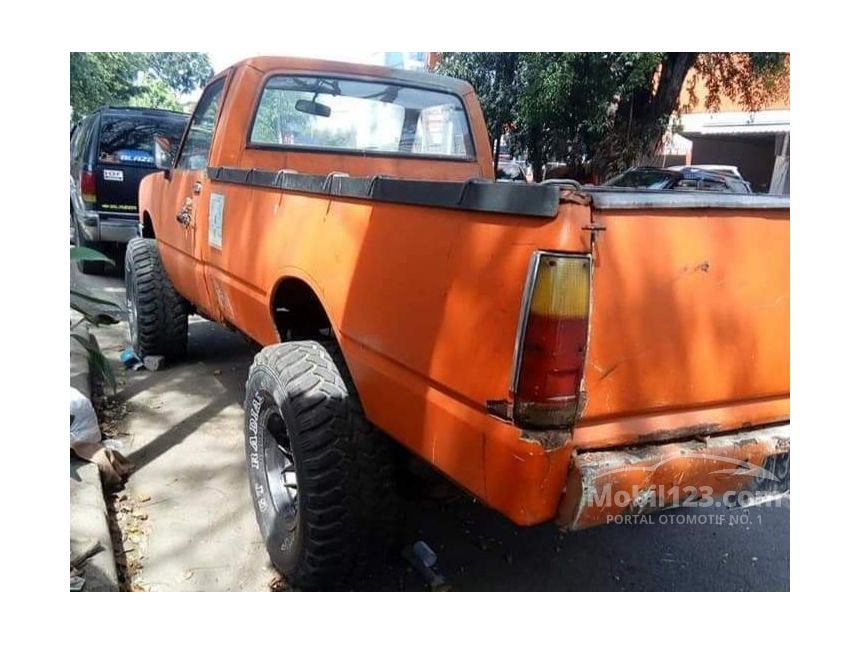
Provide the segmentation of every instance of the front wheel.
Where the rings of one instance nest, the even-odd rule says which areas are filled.
[[[266,347],[255,357],[246,386],[245,413],[246,457],[255,512],[271,561],[293,585],[306,588],[330,588],[360,581],[389,550],[397,530],[399,513],[393,473],[394,464],[390,440],[366,420],[337,347],[333,344],[299,340]]]
[[[129,330],[132,347],[139,357],[154,356],[164,356],[170,359],[183,358],[187,350],[188,324],[188,303],[173,287],[163,267],[155,239],[133,238],[127,245],[125,257],[125,277]]]

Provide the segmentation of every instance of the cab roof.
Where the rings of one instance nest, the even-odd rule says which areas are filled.
[[[474,91],[467,82],[447,76],[425,72],[409,71],[374,65],[291,57],[261,56],[242,60],[231,66],[237,68],[246,66],[251,67],[264,74],[272,72],[304,72],[318,74],[334,74],[394,81],[410,85],[454,93],[462,96]]]

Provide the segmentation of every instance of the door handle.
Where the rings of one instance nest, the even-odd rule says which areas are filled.
[[[196,181],[193,185],[193,193],[196,194],[200,194],[202,190],[202,182],[198,181]]]
[[[192,211],[193,201],[191,197],[187,197],[185,201],[183,206],[177,215],[176,220],[181,224],[187,228],[191,223],[191,215]]]

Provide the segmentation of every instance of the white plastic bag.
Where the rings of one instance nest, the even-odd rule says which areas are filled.
[[[101,439],[101,433],[99,429],[97,417],[90,400],[74,387],[70,387],[70,446],[82,443],[99,443]]]

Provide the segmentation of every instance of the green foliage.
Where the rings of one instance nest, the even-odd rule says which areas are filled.
[[[134,82],[140,64],[129,54],[121,52],[71,52],[70,57],[70,102],[73,112],[72,118],[76,121],[86,114],[105,104],[125,104],[137,92]]]
[[[521,68],[522,55],[517,53],[501,52],[444,52],[435,71],[439,73],[467,80],[473,87],[480,98],[483,111],[493,148],[498,152],[498,144],[502,135],[515,120],[517,99],[522,89]]]
[[[260,103],[254,126],[253,137],[255,141],[276,144],[288,143],[290,133],[304,131],[308,126],[310,117],[295,109],[296,93],[275,89],[270,89],[265,92]]]
[[[115,394],[117,385],[115,374],[107,358],[101,351],[97,343],[88,335],[70,332],[70,336],[76,340],[86,351],[91,368],[95,371],[97,375],[110,385]]]
[[[166,82],[160,78],[154,76],[149,73],[145,73],[140,80],[137,86],[137,93],[130,98],[128,104],[135,107],[140,107],[169,109],[178,111],[182,111],[182,105],[178,99],[176,94]]]
[[[480,99],[493,141],[505,134],[515,152],[526,153],[539,178],[545,161],[564,162],[567,176],[593,182],[653,155],[661,143],[673,114],[677,112],[685,80],[692,69],[695,79],[702,78],[707,91],[704,104],[711,110],[719,106],[720,96],[727,96],[753,111],[787,88],[788,55],[776,53],[614,53],[610,52],[444,53],[435,71],[470,81]]]
[[[78,326],[85,321],[95,326],[114,324],[119,322],[121,314],[120,308],[113,302],[98,298],[86,292],[70,288],[70,308],[82,315],[81,320],[71,325],[70,334],[87,352],[89,361],[93,370],[100,376],[116,391],[116,380],[115,375],[107,359],[101,352],[97,343],[87,334],[82,334],[75,331]],[[95,250],[83,247],[71,247],[70,252],[70,261],[102,261],[112,265],[114,261]]]
[[[207,55],[201,52],[154,52],[143,55],[148,71],[157,78],[161,80],[170,88],[176,92],[187,94],[203,86],[213,74],[213,69]]]
[[[178,96],[192,91],[204,85],[211,76],[213,71],[207,55],[201,52],[72,52],[70,56],[70,104],[74,121],[103,105],[133,105],[174,109],[179,105]]]

